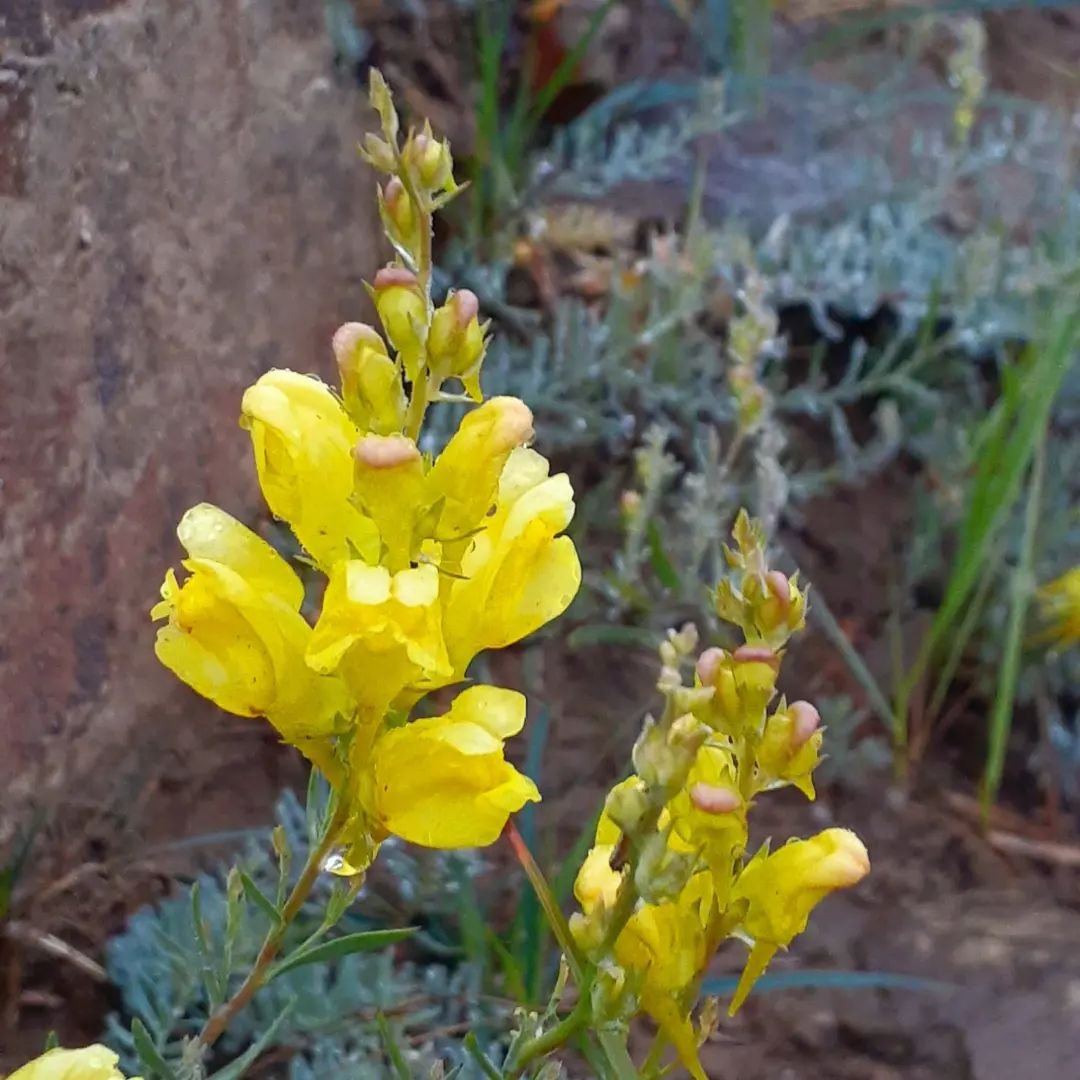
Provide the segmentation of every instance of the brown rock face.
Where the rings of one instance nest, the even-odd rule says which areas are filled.
[[[170,724],[214,723],[196,699],[156,663],[148,614],[166,567],[180,559],[174,525],[187,506],[207,498],[250,522],[262,511],[246,438],[236,425],[242,389],[264,370],[280,365],[331,375],[331,332],[341,322],[364,315],[360,280],[377,264],[371,178],[355,155],[364,117],[358,88],[335,81],[318,4],[275,1],[184,3],[167,0],[21,0],[0,13],[0,790],[31,766],[73,748],[82,763],[115,746],[135,747]]]

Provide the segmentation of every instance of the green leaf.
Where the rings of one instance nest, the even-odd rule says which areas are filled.
[[[176,1075],[172,1067],[168,1064],[155,1044],[149,1032],[142,1021],[136,1017],[132,1022],[131,1031],[134,1049],[148,1076],[160,1076],[166,1080],[176,1080]]]
[[[398,1080],[412,1080],[412,1075],[384,1015],[380,1010],[376,1017],[377,1026],[386,1052]]]
[[[502,1080],[501,1074],[484,1054],[474,1033],[470,1031],[463,1040],[465,1048],[475,1062],[479,1065],[485,1076],[491,1080]]]
[[[264,913],[273,925],[278,926],[283,922],[280,912],[274,904],[259,888],[247,872],[240,870],[240,878],[243,890],[248,899]]]
[[[47,1035],[45,1040],[44,1051],[47,1052],[59,1047],[59,1039],[55,1030],[50,1030]]]
[[[197,879],[191,886],[190,895],[192,923],[196,939],[201,950],[204,954],[209,952],[209,944],[206,925],[202,913],[202,899],[201,884]]]
[[[272,1042],[286,1019],[296,1005],[296,999],[290,999],[268,1027],[244,1054],[213,1074],[208,1080],[238,1080],[257,1060],[262,1053]]]
[[[662,539],[657,523],[654,521],[649,523],[647,534],[652,569],[657,578],[664,587],[673,591],[679,589],[681,582],[680,577],[669,560],[664,548]]]
[[[357,932],[297,952],[275,965],[267,979],[267,983],[288,971],[308,964],[332,961],[355,953],[375,951],[389,946],[406,939],[416,931],[415,927]]]

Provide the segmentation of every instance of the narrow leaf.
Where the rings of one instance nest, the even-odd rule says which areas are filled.
[[[381,1011],[377,1014],[376,1022],[387,1056],[398,1080],[412,1080],[412,1075],[384,1015]]]
[[[355,953],[375,951],[387,947],[405,939],[414,933],[416,928],[406,928],[356,932],[297,952],[283,960],[273,968],[267,982],[278,977],[286,972],[308,964],[332,961]]]
[[[247,1051],[241,1056],[211,1075],[207,1080],[238,1080],[256,1062],[259,1057],[272,1043],[279,1030],[296,1005],[296,998],[289,1000],[272,1022]]]
[[[168,1080],[176,1080],[176,1075],[172,1067],[168,1064],[155,1044],[153,1039],[141,1019],[136,1017],[132,1022],[131,1031],[134,1049],[144,1067],[144,1071],[152,1076],[158,1076]]]
[[[281,914],[274,904],[259,888],[247,872],[240,870],[240,877],[243,890],[248,899],[266,915],[273,925],[277,926],[281,924],[282,920]]]

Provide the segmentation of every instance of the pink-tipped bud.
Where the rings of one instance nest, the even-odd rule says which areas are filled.
[[[696,664],[696,672],[703,686],[709,686],[714,685],[717,676],[727,656],[724,650],[718,647],[710,647],[701,653]]]
[[[479,322],[479,300],[471,290],[461,289],[451,293],[444,304],[433,315],[428,341],[428,353],[433,369],[448,375],[462,376],[470,372],[481,359],[484,351],[484,334]]]
[[[416,274],[405,267],[391,265],[381,268],[376,274],[374,281],[374,287],[377,292],[397,286],[419,290],[419,281]]]
[[[791,604],[791,590],[788,577],[780,571],[772,570],[765,575],[766,584],[769,591],[785,611]]]
[[[756,646],[745,644],[736,649],[732,655],[734,660],[739,663],[762,663],[767,664],[775,669],[779,669],[780,659],[774,651],[765,646]]]
[[[358,464],[374,470],[384,470],[397,468],[420,460],[421,456],[416,444],[410,439],[402,435],[395,434],[387,436],[372,435],[362,438],[353,449],[353,455]]]
[[[691,786],[689,793],[690,800],[694,807],[705,813],[716,815],[731,813],[739,809],[742,801],[737,791],[730,788],[702,783],[696,783]]]
[[[382,355],[387,355],[386,346],[382,338],[374,328],[367,324],[351,322],[344,324],[335,331],[332,340],[332,348],[339,367],[344,367],[352,360],[361,345],[369,346]]]
[[[805,745],[819,728],[821,721],[820,713],[816,707],[807,701],[800,700],[792,703],[788,710],[793,722],[791,740],[793,749],[797,749]]]

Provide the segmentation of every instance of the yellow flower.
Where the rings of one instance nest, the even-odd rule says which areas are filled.
[[[114,1052],[98,1043],[81,1048],[75,1049],[54,1048],[16,1070],[6,1080],[124,1080],[123,1074],[118,1067],[119,1056]]]
[[[373,825],[384,835],[392,834],[419,845],[436,848],[458,848],[490,845],[499,837],[510,814],[541,798],[533,782],[504,760],[504,740],[521,731],[525,718],[525,697],[515,691],[479,685],[461,692],[445,715],[418,720],[386,731],[376,741],[360,786],[360,798]]]
[[[178,526],[178,538],[190,557],[181,563],[190,575],[181,585],[170,569],[161,590],[162,600],[150,611],[153,619],[167,618],[167,624],[158,630],[155,649],[160,661],[197,692],[237,716],[266,716],[286,741],[310,754],[313,748],[309,741],[333,733],[336,715],[346,709],[344,688],[338,680],[318,677],[309,670],[303,658],[312,631],[299,612],[304,586],[286,562],[263,540],[225,512],[207,503],[189,509]]]
[[[679,995],[691,985],[707,963],[707,923],[713,907],[713,887],[707,873],[695,874],[674,901],[658,904],[640,903],[615,941],[614,958],[629,973],[640,994],[642,1008],[655,1020],[677,1051],[684,1066],[696,1080],[706,1080],[697,1057],[696,1041],[689,1013],[678,1004]],[[584,913],[571,919],[571,928],[580,945],[587,951],[597,946],[604,933],[603,915],[614,907],[625,874],[612,868],[611,861],[621,834],[618,827],[605,812],[598,822],[594,844],[583,863],[575,881],[575,895]],[[638,783],[633,776],[616,787],[616,791]]]
[[[1043,619],[1047,625],[1041,640],[1052,642],[1057,646],[1063,648],[1080,642],[1080,566],[1076,566],[1041,588],[1038,595]]]
[[[462,676],[472,658],[482,650],[502,648],[532,633],[567,609],[581,583],[581,567],[571,538],[559,535],[568,525],[574,512],[573,491],[566,475],[548,476],[548,462],[539,454],[521,447],[511,453],[500,476],[494,511],[461,559],[460,576],[445,586],[444,634],[455,674]]]
[[[307,664],[320,673],[340,671],[360,704],[377,720],[405,687],[421,680],[445,680],[451,673],[440,626],[438,570],[430,564],[403,570],[393,575],[384,567],[351,560],[338,563],[332,571],[320,615],[307,648]]]
[[[326,573],[340,559],[360,557],[372,562],[378,558],[378,536],[374,525],[350,500],[353,488],[353,448],[361,434],[328,387],[316,378],[285,370],[268,371],[243,395],[241,424],[251,435],[260,486],[271,512],[288,522],[300,543]]]
[[[732,888],[731,903],[746,906],[739,928],[755,942],[729,1010],[732,1015],[742,1004],[754,983],[764,972],[776,951],[787,947],[795,936],[805,930],[812,909],[832,891],[855,885],[869,873],[870,863],[865,846],[852,831],[832,827],[808,840],[794,839],[771,854],[762,849],[743,869]]]

